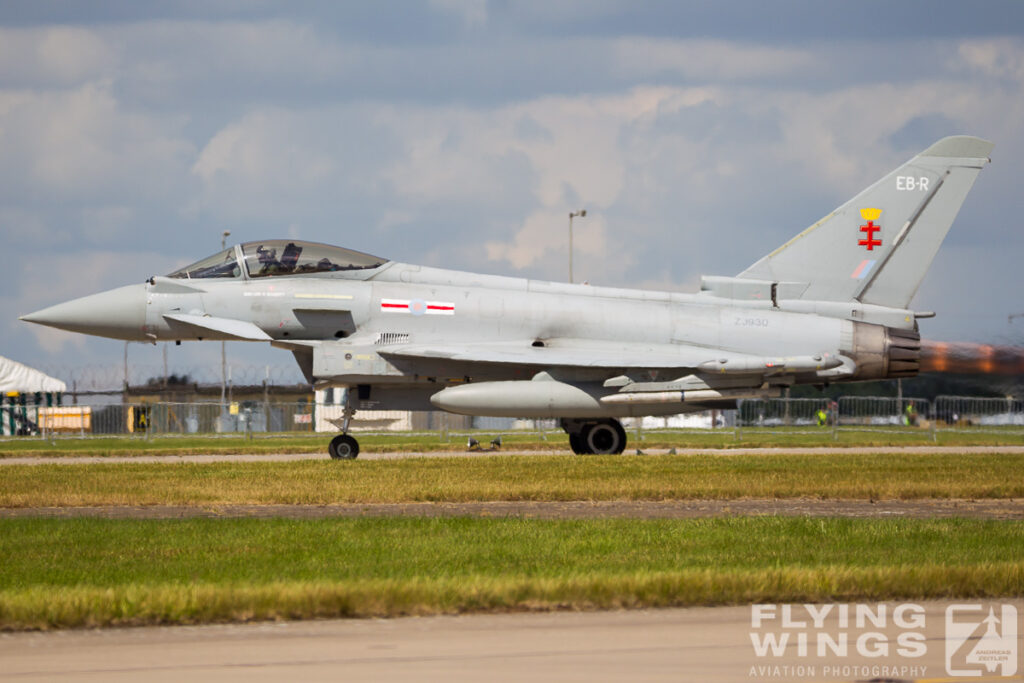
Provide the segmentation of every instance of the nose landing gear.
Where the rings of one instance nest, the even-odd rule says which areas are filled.
[[[346,390],[345,406],[340,426],[342,433],[334,437],[331,441],[328,447],[328,453],[332,459],[354,459],[358,457],[359,451],[359,445],[357,440],[348,433],[351,421],[356,411],[352,404],[350,397],[350,392]]]

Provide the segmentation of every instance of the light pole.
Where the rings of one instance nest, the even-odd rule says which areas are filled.
[[[573,234],[572,230],[573,220],[574,217],[585,217],[587,213],[585,209],[581,209],[581,210],[569,213],[569,247],[568,251],[569,263],[569,283],[573,283]]]
[[[222,383],[221,402],[222,410],[226,403],[226,384],[227,380],[226,365],[226,342],[222,340]],[[231,235],[230,231],[225,230],[222,234],[222,250],[226,249],[226,238]]]

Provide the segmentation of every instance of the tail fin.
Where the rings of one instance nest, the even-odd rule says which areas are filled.
[[[987,163],[993,144],[975,137],[955,136],[942,139],[741,273],[739,278],[776,282],[806,283],[801,299],[833,301],[855,301],[899,308],[907,308],[982,167]]]

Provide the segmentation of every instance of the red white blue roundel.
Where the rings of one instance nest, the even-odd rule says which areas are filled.
[[[455,311],[454,303],[448,302],[425,301],[421,299],[404,300],[394,299],[381,299],[381,312],[404,313],[411,314],[416,316],[425,315],[454,315]]]

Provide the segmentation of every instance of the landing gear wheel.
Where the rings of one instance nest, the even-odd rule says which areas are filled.
[[[359,451],[359,446],[357,440],[348,434],[341,434],[333,438],[329,445],[328,452],[332,459],[353,459],[357,458]]]
[[[573,452],[578,455],[592,454],[587,449],[581,434],[577,433],[578,434],[569,434],[569,440],[570,446]]]
[[[581,433],[584,446],[590,454],[620,454],[624,451],[626,442],[626,434],[620,423],[614,419],[595,423],[588,424]]]
[[[561,425],[568,435],[570,446],[574,453],[579,455],[590,454],[620,454],[624,451],[627,439],[625,431],[619,421],[614,419],[606,419],[598,421],[588,421],[573,419],[562,419]]]

